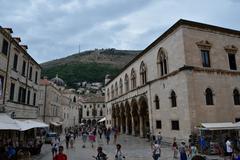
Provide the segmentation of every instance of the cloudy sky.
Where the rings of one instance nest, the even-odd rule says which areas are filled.
[[[230,28],[240,30],[240,0],[178,0],[0,0],[0,25],[3,27],[9,27],[13,28],[14,34],[12,35],[21,37],[23,43],[28,45],[28,51],[39,63],[73,54],[77,52],[80,44],[81,51],[90,49],[101,48],[134,49],[143,49],[179,19],[186,19]]]

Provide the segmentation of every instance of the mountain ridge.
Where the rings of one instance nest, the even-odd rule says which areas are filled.
[[[125,65],[131,61],[137,54],[141,52],[141,50],[120,50],[112,48],[107,49],[102,49],[88,50],[83,52],[77,53],[58,59],[46,62],[40,64],[42,67],[42,76],[46,76],[50,79],[56,76],[56,74],[65,81],[68,86],[71,87],[78,88],[75,84],[82,81],[97,82],[104,82],[104,78],[107,73],[113,76],[117,75]]]

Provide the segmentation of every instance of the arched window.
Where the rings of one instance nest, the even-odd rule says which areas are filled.
[[[156,109],[160,109],[159,100],[158,96],[156,94],[155,98],[154,102],[155,100],[155,105]]]
[[[147,81],[147,69],[145,64],[143,63],[145,62],[141,62],[140,69],[140,74],[141,84],[144,85]]]
[[[100,116],[103,116],[103,112],[101,108],[100,112]]]
[[[213,98],[213,93],[211,89],[209,88],[208,87],[205,91],[206,105],[214,105]]]
[[[127,74],[125,74],[125,80],[124,78],[125,88],[125,92],[128,92],[129,90],[129,79]]]
[[[118,85],[116,81],[115,86],[115,96],[118,96]]]
[[[132,88],[130,89],[135,89],[136,87],[136,74],[134,69],[132,69],[131,74],[131,86]]]
[[[89,116],[89,110],[87,110],[87,116]]]
[[[112,84],[111,89],[111,98],[114,98],[114,88]]]
[[[123,93],[123,89],[122,78],[120,78],[119,85],[120,91],[120,95],[124,94]]]
[[[233,94],[234,101],[234,105],[240,105],[240,95],[238,90],[236,89],[234,89]]]
[[[74,95],[73,100],[73,102],[76,102],[76,97]]]
[[[107,99],[110,100],[110,92],[108,87],[107,92]]]
[[[162,76],[168,73],[168,67],[167,62],[168,64],[167,59],[166,53],[163,48],[160,48],[159,52],[158,53],[157,62],[159,71],[161,76]]]
[[[172,91],[170,96],[171,102],[172,107],[176,107],[177,105],[177,100],[176,93],[173,91]]]

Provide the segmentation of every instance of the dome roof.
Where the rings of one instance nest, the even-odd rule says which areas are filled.
[[[58,86],[65,86],[65,82],[60,78],[58,76],[57,74],[56,77],[50,80]]]

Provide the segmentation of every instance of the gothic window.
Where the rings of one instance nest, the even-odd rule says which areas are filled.
[[[119,85],[120,91],[120,95],[124,94],[123,93],[123,89],[122,78],[120,78]]]
[[[234,89],[233,94],[234,101],[234,105],[240,105],[240,95],[238,90],[236,89]]]
[[[125,88],[125,92],[128,92],[129,90],[129,79],[127,74],[125,74],[125,80],[124,78]]]
[[[100,116],[103,116],[103,112],[101,108],[100,112]]]
[[[161,76],[162,76],[168,73],[168,66],[167,62],[168,64],[166,53],[163,49],[164,48],[160,48],[159,52],[158,53],[157,62],[159,71]]]
[[[203,67],[210,67],[211,65],[210,66],[210,61],[209,50],[201,50],[202,63]]]
[[[235,55],[236,54],[228,53],[229,64],[230,70],[237,70],[236,60]]]
[[[114,88],[112,84],[111,89],[111,98],[114,98]]]
[[[73,100],[73,102],[76,102],[76,97],[74,95]]]
[[[177,100],[176,93],[173,91],[172,91],[170,96],[171,102],[172,107],[176,107],[177,105]]]
[[[206,105],[214,105],[213,98],[213,93],[211,89],[209,88],[208,87],[205,91]]]
[[[107,99],[110,100],[110,92],[108,87],[107,92]]]
[[[89,116],[89,110],[87,110],[87,116]]]
[[[155,105],[156,109],[160,109],[159,100],[158,96],[156,94],[155,99]]]
[[[147,80],[147,69],[145,64],[143,63],[145,62],[141,62],[140,69],[140,75],[141,83],[142,85],[146,84]]]
[[[118,96],[118,85],[116,81],[115,86],[115,96]]]
[[[135,89],[136,87],[136,74],[134,69],[132,69],[131,74],[131,86],[132,88],[130,89]]]

